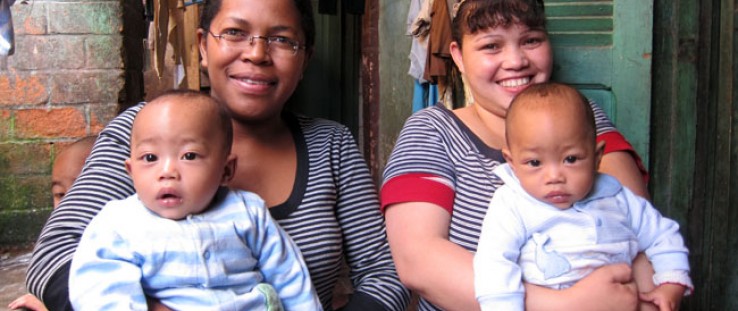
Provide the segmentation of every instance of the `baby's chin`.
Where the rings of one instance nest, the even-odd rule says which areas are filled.
[[[160,217],[169,219],[173,220],[177,220],[184,219],[189,213],[187,208],[183,205],[181,200],[178,202],[173,202],[169,199],[162,201],[162,200],[152,199],[149,204],[144,201],[144,203],[148,210]]]
[[[563,210],[571,208],[576,201],[574,201],[572,196],[568,195],[561,195],[557,196],[548,196],[541,198],[537,198],[541,201],[547,204]]]

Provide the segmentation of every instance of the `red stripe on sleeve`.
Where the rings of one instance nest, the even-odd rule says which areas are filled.
[[[445,184],[439,181],[440,177],[435,175],[427,174],[414,173],[394,177],[383,184],[381,191],[381,209],[383,214],[387,207],[395,203],[416,202],[424,202],[436,204],[443,208],[451,214],[453,209],[454,191],[451,186]]]

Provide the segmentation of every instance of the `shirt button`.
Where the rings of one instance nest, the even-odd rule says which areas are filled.
[[[209,259],[210,255],[210,252],[209,251],[205,251],[203,255],[203,256],[206,260]]]
[[[598,219],[597,217],[596,224],[598,227],[602,226],[602,221],[599,217]]]

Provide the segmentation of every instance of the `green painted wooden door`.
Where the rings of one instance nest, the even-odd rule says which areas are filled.
[[[621,132],[633,145],[646,164],[648,163],[650,110],[651,104],[651,65],[653,10],[653,0],[617,0],[613,1],[595,0],[586,1],[564,0],[544,0],[548,21],[548,28],[554,48],[554,80],[575,85],[586,95],[600,104],[614,121]]]

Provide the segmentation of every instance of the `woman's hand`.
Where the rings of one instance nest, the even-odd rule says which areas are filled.
[[[398,203],[388,207],[385,214],[387,234],[392,254],[400,280],[406,286],[434,304],[445,310],[479,310],[479,305],[474,295],[473,272],[473,254],[448,240],[448,234],[450,223],[450,213],[435,204],[420,202]]]
[[[31,294],[25,294],[11,302],[8,306],[9,309],[12,310],[24,309],[34,311],[47,311],[47,309],[43,303],[35,296]]]
[[[615,264],[599,268],[570,288],[558,291],[534,285],[525,284],[526,294],[526,310],[577,310],[600,311],[631,310],[637,310],[639,300],[637,288],[632,278],[630,266],[624,264]]]

